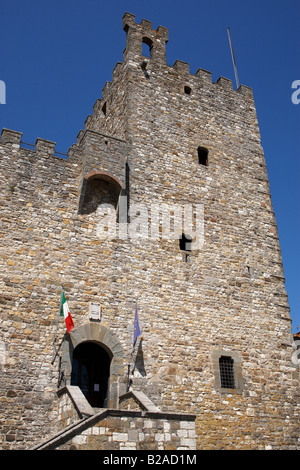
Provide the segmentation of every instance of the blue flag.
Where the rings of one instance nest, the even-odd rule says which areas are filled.
[[[133,347],[135,346],[137,338],[141,335],[141,331],[139,325],[138,315],[137,302],[136,303],[135,311],[134,328],[133,346]]]

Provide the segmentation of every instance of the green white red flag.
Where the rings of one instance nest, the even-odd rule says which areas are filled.
[[[63,290],[62,292],[61,305],[60,312],[60,316],[63,316],[64,318],[67,329],[67,332],[70,333],[70,332],[74,326],[74,325],[70,312],[68,304],[68,301],[67,303]]]

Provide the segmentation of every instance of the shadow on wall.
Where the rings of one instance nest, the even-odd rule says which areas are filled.
[[[141,339],[138,347],[135,360],[134,367],[132,372],[134,372],[136,370],[144,377],[146,376],[146,372],[144,362],[144,357],[143,353],[142,344],[143,340]]]

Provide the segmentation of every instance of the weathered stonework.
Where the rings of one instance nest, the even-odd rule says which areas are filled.
[[[32,450],[156,450],[196,450],[195,415],[175,413],[162,413],[142,392],[129,392],[120,398],[122,409],[103,409],[95,412],[89,408],[88,404],[79,388],[68,386],[59,392],[58,432],[47,440],[35,446]]]
[[[199,69],[195,75],[190,74],[188,64],[177,60],[173,67],[166,65],[167,28],[160,27],[155,31],[147,20],[137,24],[133,15],[126,13],[122,21],[127,39],[123,62],[118,64],[95,104],[66,159],[55,157],[55,143],[38,138],[34,150],[23,149],[21,132],[3,129],[0,142],[1,188],[0,234],[1,244],[0,305],[1,309],[0,366],[0,444],[2,449],[28,449],[72,425],[77,434],[55,448],[143,449],[192,448],[205,449],[299,449],[299,367],[293,363],[291,323],[278,235],[252,90],[243,85],[235,92],[230,80],[222,77],[214,84],[208,71]],[[126,223],[137,220],[132,208],[140,202],[149,210],[147,221],[151,219],[151,204],[204,205],[204,245],[183,255],[178,239],[126,236]],[[79,408],[65,390],[71,385],[72,355],[77,345],[93,342],[105,349],[110,359],[109,407],[116,411],[97,422],[99,411],[88,417],[80,413]],[[121,196],[125,196],[130,215],[117,224],[118,233],[104,239],[99,236],[99,215],[96,204],[110,203],[118,209]],[[55,356],[53,350],[61,285],[65,291],[75,326],[70,335],[65,335],[64,320],[59,321]],[[221,388],[218,364],[220,355],[233,357],[236,389]],[[136,298],[143,337],[138,343],[135,369],[130,371],[135,302]],[[129,388],[145,395],[165,416],[152,414],[132,398],[120,400]],[[90,321],[88,315],[89,302],[102,304],[101,323]],[[198,146],[208,150],[208,164],[199,164]],[[151,58],[142,56],[142,39],[151,47]]]

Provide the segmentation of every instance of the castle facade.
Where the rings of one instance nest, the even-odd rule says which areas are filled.
[[[200,68],[193,76],[187,63],[177,60],[172,67],[166,64],[167,29],[161,26],[154,30],[150,21],[136,23],[134,15],[125,12],[123,19],[126,41],[123,62],[115,65],[111,82],[107,82],[66,158],[55,155],[55,142],[38,138],[33,148],[26,148],[20,132],[2,129],[0,148],[1,207],[0,218],[1,255],[0,286],[1,329],[0,340],[0,445],[2,449],[147,449],[299,449],[299,367],[293,360],[291,322],[278,234],[252,90],[244,84],[234,91],[231,80],[222,77],[214,84],[209,72]],[[74,325],[68,332],[59,311],[62,290]]]

